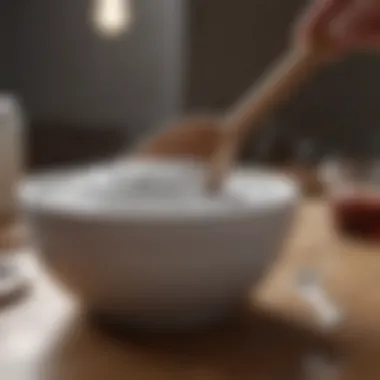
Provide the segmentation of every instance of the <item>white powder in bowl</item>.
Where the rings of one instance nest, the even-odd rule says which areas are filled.
[[[181,162],[131,161],[117,164],[97,166],[86,170],[80,170],[73,173],[53,174],[42,179],[34,181],[35,193],[35,200],[42,206],[69,211],[88,213],[139,216],[149,217],[192,216],[212,216],[229,215],[234,212],[241,213],[253,208],[267,206],[288,200],[296,194],[293,186],[282,179],[259,171],[239,171],[234,173],[218,195],[210,196],[206,191],[204,186],[205,170],[201,165]]]

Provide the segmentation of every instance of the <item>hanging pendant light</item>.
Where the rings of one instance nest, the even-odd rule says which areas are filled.
[[[107,37],[117,37],[129,29],[132,22],[132,13],[131,0],[93,0],[93,12],[92,16],[93,22],[98,32]]]

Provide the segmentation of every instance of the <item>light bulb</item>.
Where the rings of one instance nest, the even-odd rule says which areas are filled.
[[[131,0],[94,0],[93,21],[98,31],[104,35],[110,37],[116,37],[130,27],[132,21],[131,4]]]

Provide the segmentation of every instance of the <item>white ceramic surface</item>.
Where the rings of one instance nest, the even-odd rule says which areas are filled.
[[[21,199],[45,263],[67,287],[79,296],[88,308],[98,310],[145,325],[165,324],[169,326],[202,323],[224,315],[244,300],[252,286],[258,282],[273,262],[291,224],[298,197],[297,187],[285,178],[260,171],[247,169],[235,171],[226,186],[226,198],[208,201],[201,207],[191,207],[182,201],[170,208],[166,202],[175,202],[173,193],[152,212],[145,207],[123,203],[121,191],[128,185],[129,177],[118,176],[118,180],[104,179],[110,169],[100,166],[94,168],[42,175],[28,180],[21,188]],[[139,164],[157,172],[164,167],[187,172],[199,180],[204,173],[202,167],[190,163],[147,162]],[[86,202],[80,202],[67,194],[69,188],[84,183],[85,175],[99,180],[98,185],[92,182],[94,192]],[[107,204],[100,205],[96,198],[104,184],[112,196]]]

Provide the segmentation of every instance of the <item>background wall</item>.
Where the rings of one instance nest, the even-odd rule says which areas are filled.
[[[13,42],[17,49],[17,86],[23,97],[26,107],[33,118],[45,120],[57,120],[85,125],[125,125],[129,132],[141,131],[154,123],[178,112],[181,102],[182,65],[183,5],[181,0],[132,0],[136,19],[130,31],[115,40],[105,38],[97,33],[91,24],[91,0],[29,0],[19,2],[17,23],[18,29]],[[1,0],[5,4],[9,0]]]
[[[14,40],[16,33],[17,6],[16,1],[8,0],[0,0],[0,90],[11,90],[15,87],[16,73],[15,67],[16,47]]]
[[[288,38],[290,23],[305,0],[276,1],[272,0],[137,0],[132,0],[136,17],[134,27],[119,39],[109,40],[99,36],[90,24],[91,0],[0,0],[0,88],[16,88],[21,94],[32,120],[45,120],[56,128],[61,124],[106,129],[116,125],[133,139],[161,121],[177,114],[182,110],[209,109],[219,111],[230,105],[284,48]],[[322,153],[342,150],[351,154],[380,153],[380,58],[373,55],[369,57],[356,57],[326,70],[314,78],[292,101],[266,120],[281,138],[280,147],[304,138],[312,138]]]

